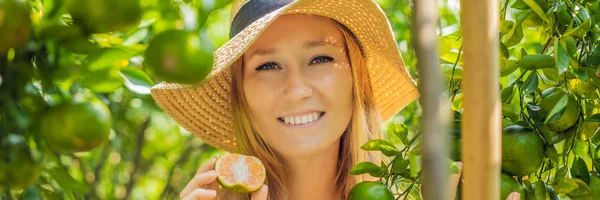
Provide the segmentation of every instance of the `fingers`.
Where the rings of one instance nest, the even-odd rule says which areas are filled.
[[[268,189],[267,185],[263,185],[260,189],[252,193],[252,195],[251,200],[267,200],[268,190]]]
[[[520,200],[521,195],[519,194],[521,193],[516,192],[512,192],[507,198],[506,200]]]
[[[198,174],[203,173],[208,171],[213,170],[215,169],[216,157],[213,157],[204,164],[197,170],[196,174]]]
[[[190,181],[182,191],[180,194],[181,199],[182,198],[188,196],[191,192],[198,188],[209,189],[214,189],[218,188],[218,185],[216,185],[217,172],[213,170],[210,171],[198,174]],[[205,187],[208,185],[210,187]]]
[[[457,161],[458,169],[458,173],[456,174],[450,174],[449,178],[450,182],[449,189],[449,197],[453,200],[456,195],[462,172],[463,164],[463,163],[459,161]]]
[[[196,188],[187,195],[184,198],[182,195],[181,199],[188,200],[207,200],[215,198],[217,196],[217,192],[214,190],[209,190],[201,188]]]

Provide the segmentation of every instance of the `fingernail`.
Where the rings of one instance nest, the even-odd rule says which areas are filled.
[[[212,173],[217,174],[217,171],[215,170],[211,170],[206,173],[214,174]]]
[[[207,193],[212,196],[216,196],[217,195],[217,191],[215,190],[206,190]]]
[[[513,193],[511,194],[512,198],[509,199],[516,200],[520,200],[520,193]]]

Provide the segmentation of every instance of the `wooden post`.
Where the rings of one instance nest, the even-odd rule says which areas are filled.
[[[463,179],[464,179],[462,196],[464,200],[498,199],[500,195],[499,190],[499,182],[501,166],[501,103],[499,95],[499,62],[498,58],[499,40],[498,36],[499,18],[499,0],[461,0],[461,22],[463,33],[463,61],[464,65],[463,82],[463,101],[464,109],[462,125],[462,158],[464,162]]]
[[[421,193],[424,199],[443,200],[450,199],[448,196],[448,183],[447,155],[448,149],[446,128],[448,108],[443,106],[448,101],[443,101],[442,92],[443,88],[442,77],[440,70],[437,37],[438,39],[437,31],[439,16],[438,11],[437,0],[416,0],[414,12],[414,27],[413,34],[420,78],[419,88],[421,95],[420,102],[423,108],[423,113],[422,117],[423,121],[423,136],[422,141],[424,145],[423,154],[423,190]]]

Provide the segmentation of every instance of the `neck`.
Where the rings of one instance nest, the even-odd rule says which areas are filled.
[[[340,199],[341,197],[336,186],[336,178],[338,170],[338,157],[340,140],[336,140],[331,146],[324,150],[311,155],[286,159],[286,167],[291,176],[287,185],[291,200],[302,199],[310,199],[314,200],[323,199]]]

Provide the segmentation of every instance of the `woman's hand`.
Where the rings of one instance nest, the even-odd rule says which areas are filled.
[[[449,178],[450,180],[450,191],[451,195],[450,196],[453,200],[456,195],[456,192],[458,188],[458,186],[460,179],[463,167],[463,163],[459,161],[457,162],[458,166],[459,172],[458,174],[451,174]],[[517,192],[512,192],[507,198],[506,200],[520,200],[520,194]]]
[[[215,166],[216,158],[213,158],[199,168],[194,177],[180,193],[180,199],[191,200],[210,200],[217,199],[218,195],[217,192],[219,188],[219,185],[217,181],[217,173],[215,170]],[[264,184],[259,190],[252,193],[252,200],[266,200],[268,192],[268,187]]]

